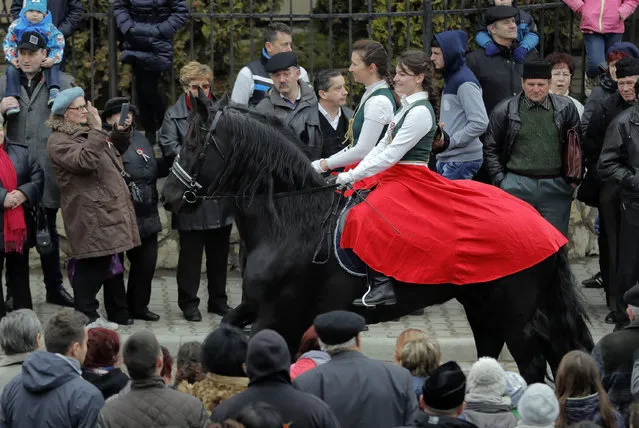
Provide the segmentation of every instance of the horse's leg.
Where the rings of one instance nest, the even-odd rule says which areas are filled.
[[[221,322],[224,324],[229,324],[241,328],[253,323],[255,319],[257,312],[257,307],[252,302],[244,301],[236,307],[227,313],[223,318]]]
[[[474,284],[465,287],[457,298],[463,306],[470,326],[473,333],[474,340],[478,358],[485,356],[498,359],[505,343],[502,326],[500,322],[495,322],[491,314],[493,310],[491,301],[492,289],[491,285],[487,284]]]

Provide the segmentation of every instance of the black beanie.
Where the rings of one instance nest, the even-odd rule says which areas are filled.
[[[522,79],[551,79],[552,75],[552,65],[549,61],[538,59],[524,62],[523,67]]]
[[[635,76],[639,75],[639,59],[633,58],[621,58],[616,64],[616,74],[617,78],[623,78],[631,76]]]

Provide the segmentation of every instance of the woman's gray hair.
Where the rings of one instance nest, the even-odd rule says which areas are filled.
[[[37,335],[43,332],[42,325],[35,312],[29,309],[20,309],[7,314],[0,322],[0,347],[5,354],[10,355],[32,352],[37,350]]]

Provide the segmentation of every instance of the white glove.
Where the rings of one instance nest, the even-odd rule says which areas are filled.
[[[349,172],[339,173],[336,180],[336,184],[340,185],[344,185],[352,183],[354,181],[352,178],[351,174]]]
[[[322,173],[326,172],[324,171],[323,171],[320,165],[321,158],[312,162],[311,165],[316,172],[321,174]]]

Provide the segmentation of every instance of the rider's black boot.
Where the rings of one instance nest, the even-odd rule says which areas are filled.
[[[362,298],[354,300],[352,304],[356,306],[392,305],[396,303],[396,298],[392,279],[380,273],[369,268],[367,271],[367,281],[369,288],[368,290]]]

